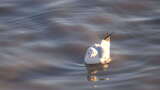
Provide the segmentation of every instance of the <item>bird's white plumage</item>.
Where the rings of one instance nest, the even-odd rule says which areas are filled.
[[[107,62],[106,60],[109,60],[110,56],[110,40],[106,41],[108,40],[102,40],[101,42],[97,43],[96,43],[87,49],[85,56],[84,60],[85,58],[85,63],[88,64],[96,64],[100,63]]]

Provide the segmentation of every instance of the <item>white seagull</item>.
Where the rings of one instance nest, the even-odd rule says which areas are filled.
[[[90,47],[87,49],[84,60],[85,60],[85,64],[89,64],[87,65],[92,64],[105,64],[110,62],[111,61],[110,56],[110,42],[111,34],[109,34],[107,33],[104,37],[104,39],[99,42],[94,44]]]

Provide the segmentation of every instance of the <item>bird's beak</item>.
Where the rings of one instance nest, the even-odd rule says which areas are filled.
[[[111,37],[113,33],[113,32],[109,34],[108,37]]]

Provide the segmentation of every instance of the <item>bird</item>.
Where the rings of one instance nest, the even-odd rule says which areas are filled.
[[[104,36],[104,38],[97,43],[95,43],[87,49],[85,54],[84,59],[85,64],[89,65],[98,64],[107,64],[111,61],[110,54],[110,42],[112,33],[109,34],[108,31]]]

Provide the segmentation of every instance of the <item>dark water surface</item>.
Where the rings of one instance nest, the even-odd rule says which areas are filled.
[[[0,0],[0,90],[92,90],[156,90],[160,90],[160,0]],[[100,74],[101,77],[109,79],[92,82],[87,80],[87,71],[83,61],[84,54],[87,47],[96,41],[102,38],[102,37],[105,32],[114,32],[111,44],[111,51],[112,61],[110,64],[108,69]]]

